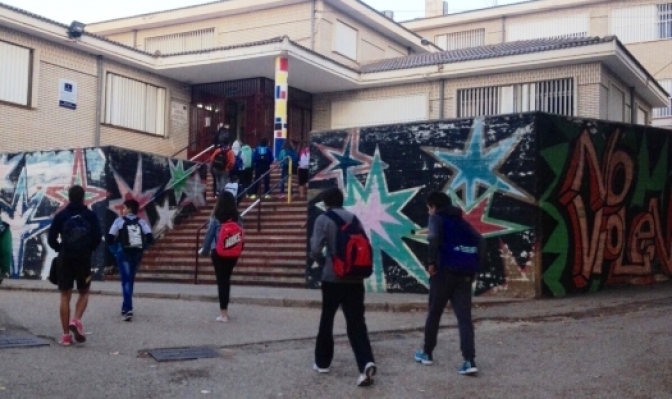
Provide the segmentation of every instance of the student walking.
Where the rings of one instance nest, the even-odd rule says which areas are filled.
[[[224,188],[229,181],[230,173],[235,166],[236,161],[232,150],[228,146],[228,142],[214,151],[210,159],[211,165],[211,172],[213,176],[213,181],[214,195],[217,196]]]
[[[12,235],[10,227],[6,222],[2,221],[0,216],[0,285],[4,278],[10,275],[13,255],[12,239]]]
[[[297,167],[298,155],[290,141],[286,140],[283,146],[283,148],[279,155],[280,162],[282,162],[282,167],[280,189],[280,193],[279,198],[284,198],[285,188],[285,179],[289,176],[290,170],[290,158],[292,165],[292,169],[291,173],[293,174]]]
[[[336,312],[341,306],[346,320],[348,338],[354,354],[360,375],[357,380],[357,386],[370,386],[377,369],[374,360],[364,315],[365,311],[364,299],[365,293],[363,278],[343,277],[347,272],[343,266],[341,254],[341,248],[337,247],[342,244],[343,238],[339,232],[346,225],[360,232],[360,239],[364,236],[360,223],[353,214],[343,209],[343,194],[339,188],[329,188],[322,195],[327,211],[316,219],[310,243],[312,258],[324,265],[321,283],[322,297],[322,310],[318,334],[316,341],[314,370],[320,373],[328,373],[334,354],[333,323]],[[324,258],[323,251],[326,246],[328,256]],[[367,274],[371,273],[371,262]],[[369,244],[369,261],[371,253]]]
[[[240,173],[240,177],[241,191],[249,188],[252,182],[253,175],[252,164],[253,152],[251,148],[247,143],[243,143],[239,156],[242,162],[242,172]],[[246,196],[250,197],[248,196],[255,193],[250,193],[251,190],[247,192]]]
[[[60,344],[64,346],[72,345],[72,337],[69,332],[74,333],[75,340],[80,343],[85,342],[86,338],[81,320],[88,304],[89,292],[91,281],[91,258],[93,253],[102,241],[102,235],[98,218],[84,203],[85,191],[81,186],[75,185],[68,190],[69,204],[55,216],[48,232],[48,245],[57,252],[59,260],[58,283],[60,294],[60,316],[63,332]],[[73,320],[70,320],[70,302],[75,280],[79,294],[76,304]]]
[[[151,228],[144,220],[136,216],[139,209],[139,203],[132,199],[124,202],[121,216],[114,221],[107,237],[107,241],[111,246],[120,274],[123,300],[121,309],[122,321],[132,322],[133,314],[133,305],[132,300],[135,277],[140,265],[144,251],[154,240]]]
[[[463,219],[461,211],[452,205],[449,196],[442,192],[432,192],[427,199],[427,205],[429,216],[429,232],[428,236],[429,246],[427,263],[430,280],[429,307],[425,327],[424,348],[415,353],[415,360],[424,365],[431,365],[433,361],[433,351],[436,346],[440,319],[449,300],[458,322],[461,350],[464,361],[458,372],[463,375],[475,375],[478,371],[475,361],[474,329],[471,315],[472,295],[472,283],[483,259],[485,241],[477,231]]]
[[[229,191],[223,191],[220,195],[210,218],[208,228],[199,255],[204,256],[210,253],[216,276],[220,308],[220,315],[215,319],[219,322],[229,322],[228,307],[230,297],[231,275],[243,249],[244,237],[241,219],[238,212],[234,196]]]
[[[298,155],[298,173],[299,195],[302,199],[307,197],[307,185],[309,178],[310,154],[310,148],[307,142],[304,147],[300,151]]]
[[[255,180],[258,180],[263,175],[270,170],[270,167],[274,160],[272,150],[268,146],[268,141],[265,137],[260,140],[259,146],[254,150],[253,157],[253,163],[255,170]],[[266,174],[263,180],[264,188],[261,194],[269,192],[270,182],[270,174]],[[258,191],[261,182],[257,182],[252,190],[253,192],[252,198],[254,198]]]

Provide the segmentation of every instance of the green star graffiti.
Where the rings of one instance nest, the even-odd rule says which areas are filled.
[[[168,183],[168,187],[172,187],[175,195],[175,201],[179,204],[182,195],[185,191],[186,185],[187,185],[188,177],[192,174],[193,170],[189,169],[185,170],[184,167],[183,162],[180,160],[173,164],[173,162],[169,160],[168,162],[170,168],[171,178]]]
[[[428,275],[424,268],[413,252],[404,241],[403,237],[412,238],[412,232],[419,227],[401,212],[420,190],[420,187],[406,189],[394,192],[389,192],[383,165],[378,148],[376,148],[371,169],[363,186],[356,177],[348,178],[344,195],[344,208],[355,214],[363,224],[374,250],[374,273],[366,282],[367,291],[380,292],[386,291],[387,285],[384,273],[382,251],[389,256],[412,277],[422,285],[428,287]]]

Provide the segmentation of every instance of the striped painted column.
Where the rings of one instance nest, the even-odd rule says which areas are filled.
[[[287,137],[287,128],[288,124],[287,120],[288,112],[288,70],[289,62],[287,58],[283,56],[276,57],[275,84],[275,104],[274,127],[274,155],[276,160]]]

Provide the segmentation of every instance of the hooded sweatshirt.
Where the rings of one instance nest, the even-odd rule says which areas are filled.
[[[336,240],[338,229],[337,224],[324,213],[316,219],[310,243],[311,251],[311,257],[320,264],[324,265],[322,271],[322,277],[321,281],[329,282],[350,283],[361,283],[361,280],[341,279],[335,273],[331,256],[336,251]],[[352,221],[354,215],[342,208],[330,208],[347,223]],[[322,253],[326,247],[326,254]]]
[[[462,211],[458,208],[450,205],[441,209],[440,209],[433,215],[429,215],[428,228],[428,239],[429,245],[428,252],[427,265],[433,264],[437,266],[437,273],[441,274],[445,271],[438,266],[441,264],[441,250],[444,240],[444,234],[451,234],[452,232],[444,232],[443,219],[446,218],[463,218]],[[484,254],[484,240],[480,240],[483,241],[479,245],[480,263],[483,264]]]

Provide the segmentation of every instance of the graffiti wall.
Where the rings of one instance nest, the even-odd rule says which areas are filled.
[[[193,173],[197,166],[193,163],[112,147],[12,154],[0,154],[0,218],[10,225],[13,239],[11,278],[47,279],[52,259],[57,255],[47,244],[47,233],[54,215],[67,205],[68,188],[76,184],[81,185],[86,191],[85,202],[98,216],[106,233],[119,213],[124,200],[132,198],[138,200],[143,208],[141,216],[150,222],[156,234],[171,228],[184,214],[189,212],[192,204],[199,205],[204,203],[203,191],[204,184],[199,173]],[[100,245],[93,257],[93,271],[96,278],[102,278],[104,267],[112,263],[104,245]]]
[[[487,239],[487,265],[478,277],[474,287],[476,295],[498,294],[519,297],[533,297],[535,290],[536,202],[534,114],[527,115],[395,125],[315,133],[312,137],[312,150],[308,235],[312,233],[313,220],[324,210],[318,194],[325,188],[339,186],[345,193],[345,208],[356,214],[363,223],[374,248],[374,275],[367,280],[367,290],[381,292],[427,292],[428,276],[424,266],[427,250],[426,228],[428,219],[425,198],[433,190],[445,191],[464,215]],[[307,282],[310,287],[319,286],[321,267],[309,260],[307,267]]]
[[[627,284],[644,284],[668,279],[672,271],[672,208],[670,166],[670,132],[666,130],[586,120],[572,120],[544,115],[538,115],[538,129],[540,148],[537,174],[539,187],[540,228],[543,237],[541,249],[543,270],[543,294],[562,297],[565,293],[594,291],[610,285]]]

